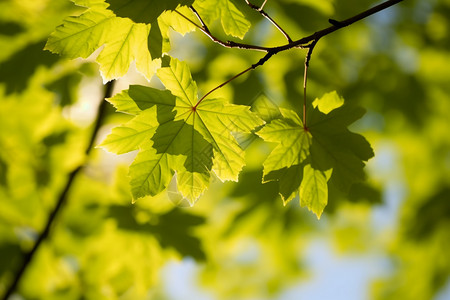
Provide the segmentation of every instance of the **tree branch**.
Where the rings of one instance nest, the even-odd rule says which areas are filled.
[[[193,24],[209,37],[214,42],[228,48],[235,48],[260,51],[277,53],[295,48],[306,48],[308,43],[321,38],[338,30],[370,16],[403,1],[404,0],[388,0],[359,14],[342,21],[338,21],[333,19],[328,19],[332,26],[323,29],[303,38],[289,42],[285,45],[273,47],[266,47],[229,41],[225,42],[215,37],[209,30],[198,13],[192,5],[190,8],[202,24],[201,26],[197,24],[193,21],[178,11],[175,10],[178,14]],[[247,0],[244,0],[253,8],[253,7],[258,8]],[[266,4],[266,0],[262,6],[257,9],[261,9]]]
[[[25,254],[23,261],[18,270],[10,286],[2,298],[2,300],[7,300],[17,288],[18,285],[26,270],[31,263],[40,246],[49,236],[53,224],[58,214],[66,203],[68,194],[78,173],[85,167],[82,165],[75,169],[68,175],[68,179],[60,195],[54,208],[50,213],[44,228],[33,247],[29,252]],[[108,103],[102,99],[98,111],[97,115],[89,142],[85,150],[87,156],[93,148],[96,136],[101,126],[106,115],[106,110]],[[114,84],[114,81],[111,81],[106,84],[105,89],[104,98],[111,97]]]
[[[329,20],[332,26],[316,32],[308,36],[279,47],[269,47],[269,51],[274,51],[279,52],[291,49],[296,47],[303,46],[312,41],[317,40],[340,29],[348,26],[354,23],[364,19],[372,15],[390,7],[404,0],[388,0],[359,14],[342,21],[337,21],[333,19]]]
[[[359,14],[342,21],[337,21],[333,19],[328,20],[333,25],[310,35],[282,46],[274,47],[262,47],[250,45],[244,45],[249,49],[257,50],[258,49],[267,52],[265,56],[257,63],[229,79],[225,82],[206,93],[197,103],[195,107],[205,98],[210,94],[220,88],[242,75],[251,70],[253,70],[262,65],[274,55],[280,52],[295,48],[307,48],[309,49],[305,59],[305,81],[310,59],[314,48],[316,44],[321,38],[338,30],[370,16],[403,1],[404,0],[388,0]],[[240,44],[228,41],[226,47],[231,48],[241,48],[239,47],[229,47],[230,43],[234,45],[238,45]],[[304,103],[306,100],[306,82],[304,82]],[[305,105],[304,110],[304,123],[306,120]],[[198,13],[194,12],[198,17],[201,21],[201,19]],[[210,38],[214,37],[209,33]],[[267,2],[265,1],[263,5]],[[246,0],[247,3],[250,3]]]

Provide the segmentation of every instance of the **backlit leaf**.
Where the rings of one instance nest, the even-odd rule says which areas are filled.
[[[132,62],[135,61],[138,70],[149,79],[153,75],[155,70],[160,64],[159,60],[152,61],[147,45],[147,40],[151,25],[137,24],[128,19],[116,17],[112,12],[104,9],[99,8],[97,9],[90,9],[79,16],[66,18],[63,24],[57,27],[48,40],[45,49],[72,59],[79,57],[86,58],[103,45],[104,46],[97,58],[104,81],[107,81],[118,78],[126,74]]]
[[[226,34],[229,35],[240,38],[242,39],[251,26],[250,22],[246,19],[242,12],[229,0],[198,0],[194,2],[194,6],[198,11],[203,20],[208,24],[210,24],[214,21],[220,18],[222,26]]]
[[[307,127],[304,125],[296,113],[288,110],[281,110],[282,117],[274,120],[257,133],[260,137],[269,142],[274,142],[278,144],[268,157],[264,163],[264,174],[263,181],[279,181],[280,193],[284,202],[288,202],[299,192],[301,206],[309,207],[319,218],[328,201],[328,189],[327,184],[331,184],[342,191],[347,192],[353,183],[363,180],[365,176],[363,169],[366,161],[373,156],[373,152],[368,142],[360,135],[350,132],[346,127],[363,116],[364,112],[361,108],[343,105],[343,100],[334,91],[313,102],[313,108],[308,115]]]
[[[113,11],[117,16],[129,18],[135,22],[142,23],[147,23],[149,24],[155,22],[158,17],[166,10],[174,10],[179,5],[191,5],[195,0],[163,0],[165,1],[157,0],[106,0],[107,3],[109,3],[109,9]]]
[[[231,180],[237,181],[239,173],[245,164],[244,153],[231,133],[234,132],[249,133],[256,127],[262,125],[263,121],[250,111],[249,107],[230,104],[222,99],[204,99],[200,103],[197,94],[197,87],[186,64],[175,59],[171,59],[169,66],[158,70],[157,75],[169,91],[163,91],[152,88],[132,85],[129,90],[109,99],[117,109],[137,116],[127,123],[113,129],[111,133],[100,146],[118,154],[140,149],[139,153],[130,168],[131,185],[133,197],[137,199],[149,195],[156,195],[167,187],[173,174],[176,173],[178,190],[193,204],[208,187],[212,170],[222,181]]]

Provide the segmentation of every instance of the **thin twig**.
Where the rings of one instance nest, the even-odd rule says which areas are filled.
[[[214,88],[208,92],[201,98],[198,101],[194,107],[195,108],[209,95],[220,88],[224,86],[233,80],[239,77],[244,74],[253,69],[252,66],[248,68],[235,75],[231,78],[219,85]]]
[[[60,195],[54,208],[50,213],[44,228],[33,247],[29,252],[25,254],[23,261],[18,270],[10,286],[2,298],[2,300],[6,300],[13,294],[17,287],[26,270],[32,261],[41,244],[48,238],[53,224],[58,214],[66,203],[69,190],[72,186],[77,175],[83,168],[85,166],[81,165],[75,169],[68,175],[68,179]],[[95,141],[96,136],[102,124],[106,114],[107,102],[102,99],[100,106],[99,106],[97,115],[90,139],[85,151],[86,155],[88,155],[92,149]],[[107,98],[111,96],[114,84],[114,80],[106,84],[104,98]]]
[[[276,47],[270,47],[268,51],[274,51],[279,52],[291,49],[300,46],[305,45],[315,40],[317,40],[342,28],[346,27],[356,22],[364,19],[372,15],[390,7],[404,0],[389,0],[384,2],[361,13],[342,21],[337,21],[332,19],[332,26],[326,28],[322,30],[316,32],[310,35],[294,41],[285,45]]]
[[[258,12],[265,18],[270,22],[284,35],[288,42],[289,43],[293,42],[293,41],[285,30],[273,19],[263,10],[264,5],[266,4],[267,0],[259,7],[258,6],[253,4],[248,0],[244,0],[247,4],[250,7]]]
[[[223,41],[214,36],[209,30],[198,13],[193,6],[190,6],[191,11],[194,13],[202,24],[203,25],[199,25],[195,22],[177,10],[174,11],[185,19],[198,28],[214,42],[224,47],[229,48],[236,48],[248,50],[253,50],[265,52],[269,52],[269,48],[267,47],[260,46],[241,43],[230,41]]]
[[[257,63],[246,69],[225,82],[206,93],[197,103],[194,107],[195,109],[201,101],[213,92],[227,84],[242,75],[251,70],[253,70],[262,65],[272,56],[280,52],[295,48],[309,48],[305,62],[305,75],[304,80],[306,80],[307,70],[313,49],[316,44],[321,38],[342,28],[350,25],[398,3],[404,0],[389,0],[343,21],[332,20],[331,22],[332,26],[316,32],[313,34],[298,40],[294,41],[282,46],[274,47],[263,47],[257,48],[268,53]],[[304,82],[304,103],[306,100],[306,82]],[[245,45],[250,49],[257,50],[255,49],[260,46]],[[306,124],[306,105],[305,103],[304,112],[304,124]],[[233,48],[241,48],[239,47],[232,47],[228,44],[224,47]],[[210,38],[214,40],[212,35],[209,33]],[[230,41],[226,43],[234,43]]]
[[[294,48],[306,48],[309,43],[315,40],[317,40],[340,29],[363,19],[403,1],[404,0],[388,0],[382,3],[348,19],[341,21],[337,21],[333,19],[328,20],[333,25],[303,38],[289,42],[285,45],[273,47],[266,47],[230,41],[223,41],[215,37],[207,28],[200,16],[192,6],[189,7],[199,19],[203,25],[201,26],[197,24],[193,21],[178,11],[174,11],[197,27],[213,41],[227,48],[235,48],[260,51],[274,54]],[[266,0],[261,7],[267,2]]]
[[[305,58],[304,70],[303,91],[303,126],[304,130],[308,130],[307,125],[307,114],[306,116],[307,110],[306,111],[307,105],[307,79],[309,64],[313,50],[318,41],[319,40],[315,40],[308,46],[308,51]]]
[[[262,10],[267,2],[267,0],[265,0],[261,6],[260,9]]]
[[[201,17],[197,11],[193,6],[189,6],[190,9],[195,15],[201,23],[202,28],[209,33],[210,33],[210,32],[206,24]]]

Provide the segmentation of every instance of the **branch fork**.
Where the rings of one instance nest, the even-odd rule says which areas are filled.
[[[273,24],[286,38],[288,43],[284,45],[273,47],[267,47],[229,41],[222,41],[213,35],[206,24],[193,6],[189,7],[197,18],[201,25],[199,25],[175,9],[175,12],[197,27],[214,42],[224,47],[258,51],[267,53],[259,61],[208,92],[198,101],[195,107],[205,98],[213,92],[235,79],[251,70],[253,70],[267,62],[272,56],[281,52],[295,48],[302,49],[308,49],[305,60],[304,81],[303,86],[304,90],[303,119],[305,129],[307,129],[306,124],[306,89],[307,73],[313,50],[317,43],[321,38],[334,32],[342,28],[364,19],[372,15],[403,1],[404,0],[388,0],[361,13],[342,21],[331,19],[328,20],[331,26],[316,32],[310,35],[297,40],[292,40],[285,30],[282,29],[263,9],[267,2],[267,0],[259,7],[253,4],[248,0],[244,0],[249,7],[259,13]]]

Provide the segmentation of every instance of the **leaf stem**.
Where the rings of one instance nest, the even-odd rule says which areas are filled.
[[[256,69],[257,67],[262,65],[270,59],[273,54],[269,52],[256,63],[252,65],[248,68],[235,75],[231,78],[219,85],[214,88],[208,92],[201,98],[200,98],[196,104],[193,108],[196,109],[199,104],[209,95],[215,91],[229,83],[235,79],[246,73],[251,70]]]
[[[32,262],[34,257],[41,245],[49,236],[53,224],[58,214],[67,201],[69,191],[73,184],[78,173],[83,169],[84,165],[80,165],[69,174],[66,184],[60,194],[55,206],[49,215],[44,228],[31,250],[24,255],[23,261],[16,273],[12,282],[5,294],[3,295],[2,300],[6,300],[13,294],[25,272]],[[87,156],[93,148],[96,136],[101,126],[106,115],[107,102],[102,99],[98,111],[97,115],[88,144],[85,150]],[[104,98],[107,98],[111,96],[114,85],[114,81],[111,81],[106,84],[105,89]]]
[[[200,98],[196,104],[193,108],[194,109],[196,109],[199,104],[209,95],[220,88],[224,86],[233,80],[237,78],[251,70],[252,70],[252,66],[248,68],[235,75],[231,78],[219,85],[214,88],[208,92],[201,98]]]
[[[305,61],[304,73],[303,88],[303,110],[303,126],[304,130],[307,130],[306,107],[308,106],[306,105],[307,99],[307,95],[306,91],[307,83],[307,78],[308,66]]]
[[[319,40],[314,40],[308,47],[308,51],[305,58],[304,68],[303,93],[303,127],[306,132],[308,130],[307,123],[307,94],[307,79],[309,64],[312,54],[314,48],[318,41]]]

